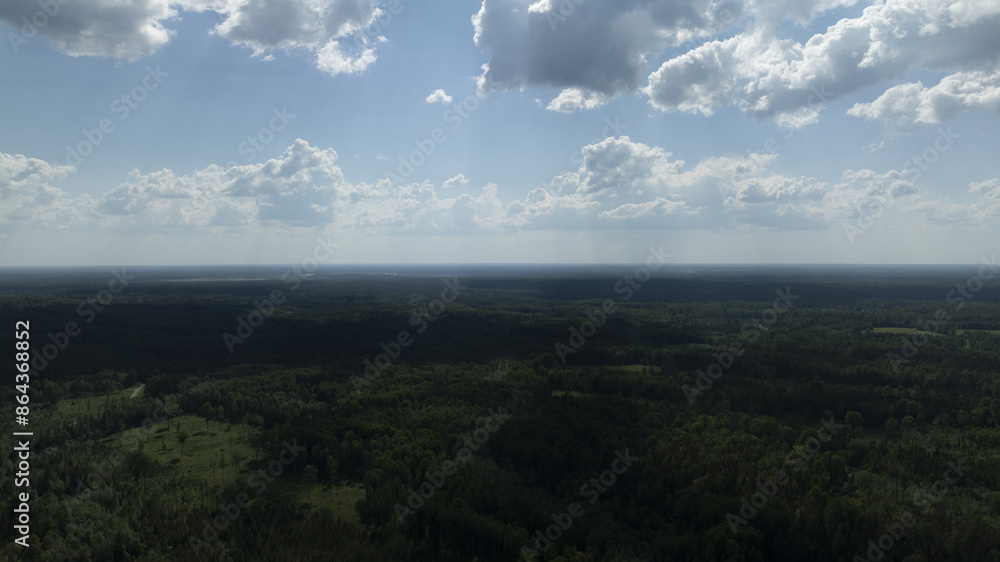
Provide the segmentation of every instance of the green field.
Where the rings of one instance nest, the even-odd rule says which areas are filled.
[[[108,404],[117,401],[123,401],[128,400],[137,387],[134,387],[107,394],[76,398],[59,400],[57,404],[57,410],[64,415],[69,416],[99,415]]]
[[[941,336],[942,334],[934,332],[929,332],[920,330],[913,328],[887,327],[877,327],[872,329],[876,333],[903,334],[908,334],[921,333],[936,336]]]
[[[309,485],[298,483],[288,486],[293,492],[298,501],[303,503],[310,510],[319,510],[325,508],[330,509],[337,518],[343,521],[354,524],[361,524],[361,519],[355,507],[359,499],[364,499],[366,494],[364,486],[334,485],[317,482]]]
[[[255,430],[251,426],[222,423],[194,415],[182,415],[153,424],[144,444],[144,451],[160,463],[174,467],[182,474],[199,479],[210,485],[220,485],[234,480],[242,482],[266,464],[266,459],[257,458],[249,441]],[[290,494],[308,510],[330,509],[339,519],[351,523],[360,523],[360,518],[355,507],[358,500],[365,497],[364,486],[334,485],[319,482],[310,484],[297,482],[282,482],[280,489],[286,494]],[[140,441],[145,430],[134,428],[107,437],[103,441],[111,445]],[[177,436],[182,432],[188,435],[182,447]]]
[[[248,443],[248,438],[253,434],[253,429],[245,425],[221,423],[193,415],[184,415],[167,419],[151,426],[152,430],[144,445],[145,451],[158,461],[178,468],[181,472],[218,483],[220,478],[236,476],[249,468],[248,464],[255,452]],[[104,440],[109,443],[120,443],[129,431],[140,437],[146,430],[132,429],[110,436]],[[182,447],[178,437],[181,432],[187,434],[187,439]]]

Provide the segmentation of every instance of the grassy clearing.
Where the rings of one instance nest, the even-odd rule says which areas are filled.
[[[247,440],[255,430],[249,426],[223,423],[192,415],[181,415],[152,425],[147,438],[142,438],[148,431],[143,429],[127,430],[134,433],[132,440],[144,440],[144,450],[151,457],[161,463],[177,467],[180,471],[217,484],[224,478],[236,477],[247,471],[254,452]],[[126,432],[109,436],[105,441],[121,443]],[[178,435],[182,432],[188,435],[182,450]]]
[[[112,446],[131,446],[140,442],[146,454],[162,464],[176,467],[180,471],[209,485],[218,485],[235,480],[243,481],[267,463],[257,458],[249,440],[256,430],[251,426],[218,422],[193,415],[183,415],[165,419],[146,428],[133,428],[108,436],[102,441]],[[354,485],[335,485],[319,482],[307,485],[301,482],[298,476],[290,476],[282,482],[282,492],[290,494],[308,510],[330,509],[338,519],[354,524],[362,523],[355,507],[358,500],[365,498],[365,487]],[[69,416],[97,416],[110,402],[129,400],[137,386],[111,394],[60,400],[57,407],[61,414]],[[188,435],[183,447],[183,456],[178,436],[181,431]]]
[[[933,336],[941,336],[941,334],[934,332],[928,332],[913,328],[885,327],[877,327],[872,329],[876,333],[903,334],[910,334],[921,333]]]
[[[163,464],[175,467],[182,473],[201,481],[203,485],[220,485],[231,481],[245,482],[248,477],[267,465],[266,461],[256,457],[249,440],[256,430],[251,426],[218,422],[193,415],[183,415],[165,419],[146,428],[132,428],[103,439],[109,446],[128,447],[140,442],[147,456]],[[353,485],[335,485],[319,482],[308,485],[302,483],[297,475],[288,475],[281,483],[282,493],[289,493],[309,511],[329,508],[337,518],[349,523],[361,524],[355,506],[358,500],[365,497],[365,488]],[[109,399],[106,395],[86,398],[60,401],[60,411],[79,415],[97,415]],[[127,400],[135,388],[112,395],[111,400]],[[178,436],[181,431],[188,435],[183,447],[183,456]]]
[[[560,390],[553,390],[551,393],[552,396],[570,396],[574,398],[579,398],[585,395],[577,391],[572,390],[568,391]]]
[[[607,369],[622,370],[637,373],[644,373],[647,368],[652,372],[659,370],[657,368],[645,365],[624,365],[620,366],[614,365],[605,367]]]
[[[59,400],[57,404],[57,410],[62,414],[69,416],[91,416],[100,415],[106,405],[114,401],[121,401],[128,400],[132,393],[137,387],[132,388],[107,394],[76,398]]]
[[[990,334],[996,336],[1000,336],[1000,330],[986,330],[964,329],[956,329],[955,331],[956,335],[962,335],[965,333],[983,333]]]
[[[315,483],[307,486],[301,483],[296,483],[287,487],[304,506],[311,511],[328,507],[338,519],[349,523],[360,524],[361,520],[355,508],[357,501],[365,498],[365,490],[363,486],[340,485],[332,485],[328,483]]]

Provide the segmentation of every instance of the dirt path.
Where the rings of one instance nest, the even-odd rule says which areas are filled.
[[[139,391],[140,391],[144,388],[145,384],[141,383],[139,387],[133,391],[133,392],[130,397],[130,399],[134,399],[137,395]]]

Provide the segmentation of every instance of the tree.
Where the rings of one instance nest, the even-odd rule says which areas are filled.
[[[205,418],[206,422],[206,431],[209,427],[209,419],[214,416],[215,410],[210,403],[206,401],[203,403],[198,414]]]
[[[181,447],[181,457],[183,457],[183,450],[184,444],[188,439],[189,436],[187,432],[183,431],[179,431],[177,435],[177,439]]]
[[[897,432],[899,428],[899,422],[894,418],[889,418],[886,422],[885,427],[886,431],[891,434]]]
[[[362,519],[366,519],[368,515],[367,502],[365,498],[359,498],[355,504],[355,509],[358,514]]]
[[[848,412],[845,416],[845,422],[853,428],[861,427],[863,423],[863,419],[862,415],[858,412],[853,410]]]
[[[336,483],[337,477],[338,461],[332,456],[328,455],[326,458],[326,465],[331,482]]]
[[[309,464],[304,467],[302,475],[302,482],[307,488],[307,501],[311,501],[311,494],[312,484],[317,481],[317,469],[315,465]]]

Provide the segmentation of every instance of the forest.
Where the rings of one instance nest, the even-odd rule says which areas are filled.
[[[982,279],[978,265],[922,273],[857,270],[828,272],[791,268],[674,270],[642,278],[631,266],[431,273],[316,275],[293,286],[270,271],[257,279],[174,282],[137,269],[116,284],[112,271],[7,275],[0,282],[0,362],[14,372],[17,321],[30,321],[31,547],[15,544],[17,459],[14,415],[3,415],[4,470],[0,474],[5,560],[98,561],[206,560],[677,561],[1000,561],[1000,286]],[[0,402],[12,412],[18,392],[12,375],[0,389]]]

